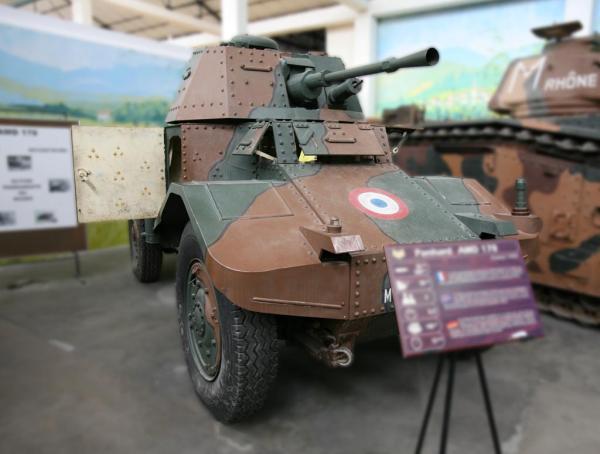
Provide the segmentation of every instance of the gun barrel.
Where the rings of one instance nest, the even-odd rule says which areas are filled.
[[[328,100],[329,104],[334,105],[340,104],[344,102],[347,98],[360,92],[362,86],[363,80],[355,78],[351,78],[344,81],[330,88],[328,95]]]
[[[402,68],[433,66],[439,61],[439,52],[434,48],[428,48],[407,56],[399,58],[389,58],[379,62],[348,69],[324,73],[314,73],[305,78],[305,82],[310,88],[314,88],[331,84],[331,83],[340,82],[350,78],[358,77],[385,72],[390,73]]]

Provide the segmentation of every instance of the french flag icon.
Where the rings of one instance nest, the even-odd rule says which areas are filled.
[[[436,278],[438,283],[442,284],[447,282],[448,278],[447,273],[443,271],[437,271],[436,274]]]

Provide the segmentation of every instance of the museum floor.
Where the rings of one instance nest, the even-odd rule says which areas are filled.
[[[122,248],[82,254],[83,278],[74,279],[72,260],[0,268],[0,453],[91,453],[98,452],[157,453],[412,453],[435,364],[433,358],[401,360],[396,339],[359,346],[353,368],[332,370],[314,362],[301,351],[289,346],[284,350],[279,378],[265,410],[251,421],[228,427],[215,422],[194,396],[183,361],[175,320],[172,256],[167,262],[161,282],[150,285],[137,284],[129,271],[127,251]],[[504,454],[597,453],[600,442],[600,358],[598,351],[600,331],[544,316],[546,336],[543,340],[497,347],[484,355]],[[473,364],[459,362],[450,437],[450,453],[491,453],[490,440]],[[428,450],[436,451],[440,408],[435,414]]]

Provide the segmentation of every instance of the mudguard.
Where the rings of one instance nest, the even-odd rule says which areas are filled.
[[[180,233],[189,219],[205,256],[207,247],[216,241],[231,222],[241,218],[283,216],[292,214],[282,201],[267,211],[251,215],[244,215],[256,197],[269,189],[273,188],[273,181],[245,180],[238,181],[218,181],[185,183],[171,183],[155,223],[155,232],[159,233],[165,242],[170,242],[170,246],[176,246]]]
[[[402,195],[413,212],[402,219],[376,220],[352,204],[353,173],[351,168],[343,183],[326,177],[318,182],[323,188],[319,196],[311,189],[310,177],[285,181],[244,180],[172,183],[155,225],[163,246],[176,248],[181,231],[189,220],[201,246],[205,262],[215,287],[236,305],[254,311],[286,315],[349,319],[386,311],[385,298],[381,296],[387,271],[383,254],[383,246],[395,242],[412,242],[450,240],[446,235],[454,235],[461,239],[484,237],[524,238],[528,235],[513,222],[510,210],[495,201],[476,181],[453,178],[436,178],[410,179],[391,165],[392,172],[380,174],[368,184],[376,190],[388,190],[390,194]],[[437,236],[422,233],[417,227],[433,214],[441,224]],[[327,224],[325,212],[339,215],[344,229],[339,233],[329,233],[323,224]],[[337,251],[335,244],[350,248]],[[360,275],[361,271],[367,264],[367,274]],[[361,292],[354,287],[360,280]]]

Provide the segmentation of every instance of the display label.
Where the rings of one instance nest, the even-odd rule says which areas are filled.
[[[0,232],[72,227],[77,227],[70,132],[70,126],[55,127],[33,126],[14,124],[0,124]]]
[[[404,357],[409,357],[431,352],[440,352],[482,347],[510,341],[543,335],[540,318],[519,244],[516,240],[477,240],[473,241],[400,245],[385,246],[389,277]]]

